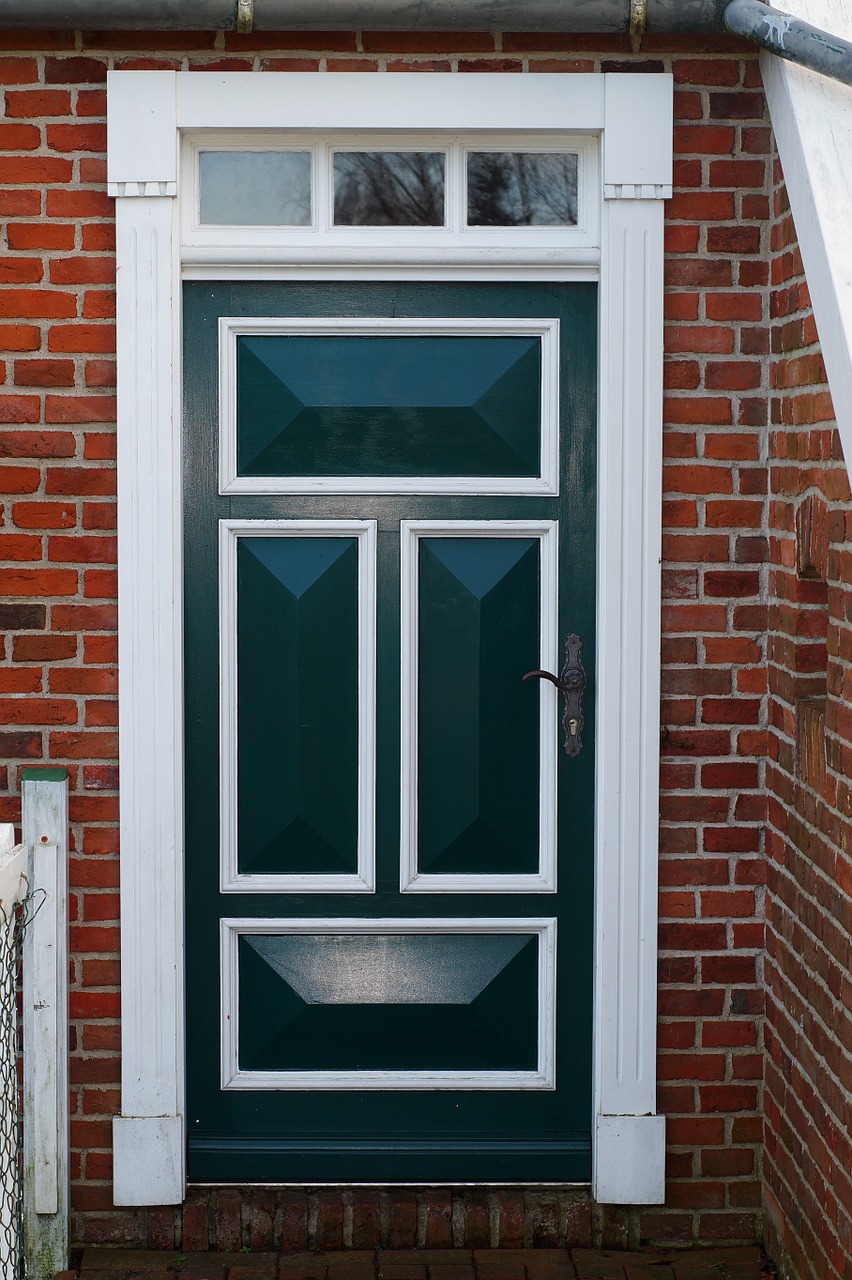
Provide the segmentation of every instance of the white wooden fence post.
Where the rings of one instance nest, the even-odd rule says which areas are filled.
[[[24,935],[23,978],[24,1077],[24,1245],[28,1280],[51,1280],[57,1271],[67,1269],[69,1189],[68,1029],[68,790],[66,769],[33,767],[22,770],[23,838],[29,847],[28,878],[30,891],[43,900]]]

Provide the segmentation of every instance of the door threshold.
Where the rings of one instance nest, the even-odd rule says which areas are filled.
[[[559,1182],[549,1181],[501,1181],[497,1182],[477,1181],[390,1181],[368,1182],[338,1181],[309,1182],[301,1181],[253,1181],[223,1182],[189,1179],[186,1187],[211,1189],[228,1188],[248,1188],[308,1190],[334,1188],[356,1190],[364,1188],[390,1190],[401,1188],[410,1189],[454,1188],[528,1189],[590,1190],[590,1181]]]

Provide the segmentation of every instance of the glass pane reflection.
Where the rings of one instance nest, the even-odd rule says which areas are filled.
[[[440,226],[444,225],[445,157],[443,152],[334,152],[334,221],[336,225],[385,226]]]
[[[577,224],[577,181],[578,159],[577,154],[553,152],[470,152],[467,158],[468,226],[567,226]]]
[[[200,223],[207,225],[249,225],[308,226],[311,221],[311,155],[310,151],[242,152],[231,151],[215,152],[200,153]]]

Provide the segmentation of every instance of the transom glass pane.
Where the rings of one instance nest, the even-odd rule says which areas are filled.
[[[200,223],[208,225],[308,226],[311,222],[311,153],[307,151],[279,151],[263,152],[211,151],[200,153]]]
[[[334,152],[333,166],[334,184],[334,221],[335,225],[362,226],[443,226],[445,219],[445,156],[443,152],[400,151],[354,152]]]
[[[467,158],[467,221],[470,226],[570,226],[577,224],[577,190],[578,154],[559,152],[469,152]]]

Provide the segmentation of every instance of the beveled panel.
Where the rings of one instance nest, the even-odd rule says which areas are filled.
[[[539,872],[539,817],[540,701],[521,680],[525,672],[540,665],[540,539],[507,535],[499,537],[420,537],[418,551],[418,692],[417,699],[418,871],[436,875],[529,875]]]
[[[238,940],[238,1069],[242,1072],[534,1072],[539,1064],[539,937],[534,933],[408,933],[375,932],[355,934],[340,933],[244,933]]]
[[[542,355],[540,334],[365,334],[258,334],[237,336],[237,472],[238,476],[537,477],[542,473]]]
[[[290,537],[239,537],[237,544],[237,820],[238,870],[240,875],[346,875],[357,871],[359,702],[358,689],[358,545],[356,537]]]

